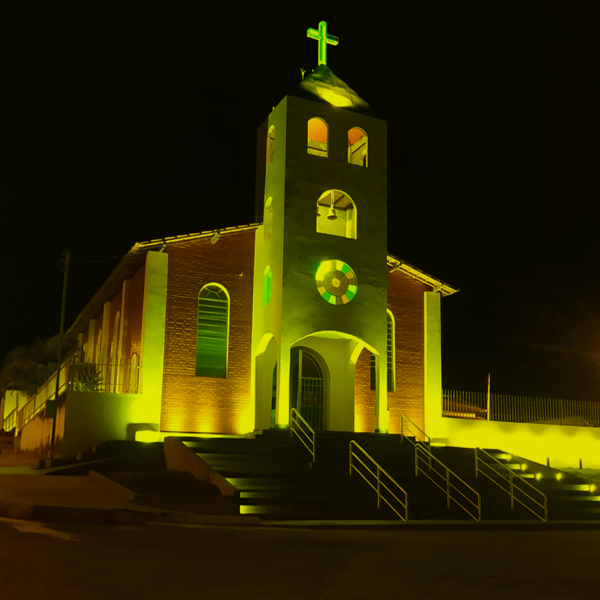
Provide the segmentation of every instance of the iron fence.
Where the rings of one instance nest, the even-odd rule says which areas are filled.
[[[470,419],[512,422],[581,426],[590,427],[600,427],[600,402],[571,400],[510,395],[491,393],[488,398],[487,393],[452,390],[443,390],[443,416]]]

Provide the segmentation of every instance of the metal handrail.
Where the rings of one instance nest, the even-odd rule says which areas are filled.
[[[433,484],[446,494],[447,504],[447,508],[450,508],[452,501],[473,519],[479,523],[481,520],[481,495],[463,479],[449,468],[422,445],[415,444],[415,472],[417,477],[420,471],[431,480]],[[443,480],[443,486],[431,476],[436,475]],[[419,458],[427,465],[426,470],[419,465]],[[435,468],[437,464],[444,470],[444,474]],[[457,484],[463,486],[463,490],[456,486]],[[421,457],[424,453],[425,458]]]
[[[404,437],[415,447],[415,477],[422,473],[431,480],[433,484],[446,494],[447,505],[449,509],[453,501],[472,518],[478,522],[481,520],[481,497],[478,492],[459,476],[450,469],[431,452],[431,438],[411,420],[403,414],[401,420],[401,443]],[[425,439],[426,445],[421,444],[404,434],[404,424],[405,420],[421,433]],[[443,480],[443,486],[433,478],[432,474],[436,475]],[[437,469],[434,461],[444,470],[443,474]],[[427,469],[421,468],[419,460],[427,465]],[[462,491],[452,480],[464,487]],[[455,492],[454,497],[451,492]],[[455,497],[458,493],[459,498]]]
[[[293,437],[294,434],[306,448],[310,453],[312,457],[312,463],[314,464],[316,457],[316,432],[295,408],[292,408],[290,415],[290,437]]]
[[[514,504],[515,500],[523,506],[536,517],[545,522],[548,520],[548,513],[547,496],[540,490],[534,486],[521,476],[515,473],[506,465],[486,451],[480,448],[475,448],[475,474],[478,479],[479,473],[487,477],[501,489],[510,495],[511,503],[511,509],[514,509]],[[508,490],[504,487],[495,479],[486,473],[480,468],[480,464],[486,465],[489,468],[504,481],[508,482],[509,486]],[[504,475],[490,464],[478,457],[480,452],[505,469],[509,471],[509,477]],[[515,491],[520,492],[544,512],[540,514],[516,497]],[[515,478],[518,483],[526,485],[542,497],[542,502],[540,502],[515,484]]]
[[[419,432],[423,437],[424,441],[427,445],[429,453],[431,454],[431,438],[417,425],[408,417],[405,415],[401,415],[400,419],[400,423],[401,443],[403,443],[404,438],[405,438],[416,447],[418,445],[416,441],[417,436],[415,432],[411,430],[411,426]],[[403,432],[405,428],[415,437],[415,442]],[[419,475],[418,474],[416,468],[416,462],[415,465],[415,476]],[[431,466],[431,461],[428,465]],[[405,422],[408,424],[405,426]]]
[[[401,439],[401,444],[405,436],[408,438],[404,433],[405,423],[406,421],[410,425],[406,425],[406,428],[416,437],[415,431],[411,431],[411,426],[419,432],[423,437],[426,444],[427,444],[430,450],[431,446],[431,438],[417,425],[408,417],[405,415],[401,415],[400,419]]]
[[[408,521],[408,494],[395,480],[390,474],[386,471],[353,439],[349,444],[349,474],[352,475],[353,469],[366,481],[369,486],[377,492],[377,504],[378,510],[381,506],[381,499],[387,504],[401,520]],[[382,487],[397,501],[403,511],[402,515],[383,494]],[[381,475],[385,475],[392,484],[403,494],[404,500],[401,500],[394,492],[382,479]],[[375,479],[376,485],[371,482],[365,473],[361,472],[354,463],[353,459],[359,462]],[[353,450],[353,447],[361,451],[364,456],[371,461],[372,465],[376,469],[375,473]]]
[[[3,430],[6,432],[12,431],[16,427],[17,417],[17,409],[15,408],[7,415],[3,422]]]

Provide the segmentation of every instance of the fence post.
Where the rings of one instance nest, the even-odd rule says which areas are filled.
[[[352,442],[350,442],[349,447],[349,474],[351,477],[352,473]]]
[[[377,507],[379,510],[380,506],[380,468],[381,467],[377,466]]]
[[[474,450],[475,464],[475,476],[477,480],[478,478],[478,470],[479,472],[478,465],[478,450],[477,446]]]
[[[415,443],[415,477],[418,477],[418,447]]]
[[[446,467],[446,482],[447,502],[447,507],[449,510],[450,506],[450,473],[448,469]]]
[[[491,375],[488,371],[487,386],[487,409],[486,413],[487,421],[490,421],[490,383]]]

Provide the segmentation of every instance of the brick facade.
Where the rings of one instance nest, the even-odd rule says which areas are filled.
[[[371,358],[371,354],[369,350],[365,348],[362,351],[355,365],[355,402],[354,406],[355,416],[355,431],[360,432],[374,432],[376,428],[376,391],[371,389],[371,372],[370,368]]]
[[[399,271],[388,273],[388,306],[395,319],[395,348],[396,392],[388,392],[388,406],[390,413],[389,431],[397,434],[400,430],[400,417],[404,414],[414,421],[419,427],[423,428],[424,422],[424,292],[430,290],[427,286]]]
[[[166,250],[169,258],[168,271],[163,391],[161,418],[161,430],[186,432],[243,433],[253,429],[254,423],[250,392],[254,247],[255,230],[222,235],[217,243],[211,244],[210,238],[197,239],[169,246]],[[230,315],[227,378],[199,377],[195,375],[198,299],[201,288],[208,283],[218,283],[227,289],[230,299]]]

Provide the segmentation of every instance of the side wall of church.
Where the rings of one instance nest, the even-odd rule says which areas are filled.
[[[214,244],[207,238],[177,244],[167,248],[169,259],[167,293],[163,394],[161,418],[161,431],[217,433],[246,433],[254,428],[254,408],[251,402],[251,356],[254,244],[255,230],[225,234]],[[230,313],[227,378],[195,376],[199,291],[208,283],[217,283],[226,288],[230,299]]]
[[[424,355],[424,292],[429,291],[427,286],[401,272],[388,273],[388,307],[395,318],[395,352],[396,390],[388,393],[388,405],[390,413],[389,433],[400,433],[400,415],[406,415],[420,427],[424,427],[424,378],[425,374]]]
[[[133,356],[137,355],[139,361],[141,354],[142,326],[143,313],[144,281],[145,271],[142,266],[129,281],[127,308],[124,321],[125,331],[122,355],[130,362]]]
[[[371,353],[365,347],[362,351],[356,363],[355,370],[355,432],[374,432],[377,426],[376,419],[376,391],[371,388]]]
[[[102,363],[104,357],[96,356],[96,345],[101,331],[103,342],[109,349],[117,337],[115,330],[115,320],[116,312],[120,313],[119,327],[122,337],[120,341],[121,350],[120,357],[126,364],[130,364],[134,353],[140,358],[141,348],[144,287],[144,278],[145,274],[144,267],[140,267],[136,273],[126,283],[126,293],[124,303],[121,289],[110,301],[110,312],[106,316],[104,308],[96,315],[93,330],[93,339],[90,339],[90,330],[89,325],[82,331],[82,344],[87,350],[86,354],[88,362]],[[108,316],[106,324],[103,317]]]

